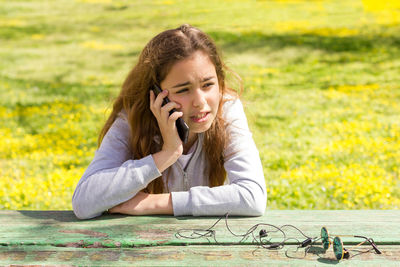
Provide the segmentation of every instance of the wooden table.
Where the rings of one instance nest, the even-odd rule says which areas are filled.
[[[373,238],[383,254],[378,255],[373,252],[359,253],[371,247],[363,245],[358,251],[350,251],[352,257],[347,260],[336,261],[331,246],[326,252],[319,241],[307,249],[299,248],[297,239],[301,241],[307,239],[292,227],[283,227],[288,239],[283,248],[270,250],[262,248],[251,237],[239,243],[242,238],[233,236],[226,227],[224,219],[214,226],[216,243],[212,237],[195,239],[179,238],[175,234],[183,229],[195,228],[200,229],[207,229],[217,221],[218,217],[191,217],[106,215],[90,220],[78,220],[71,211],[0,211],[0,265],[22,264],[49,265],[131,265],[152,265],[165,266],[174,265],[211,266],[230,265],[234,266],[251,265],[268,265],[273,266],[286,265],[318,265],[322,266],[331,264],[373,266],[400,266],[400,210],[369,210],[323,211],[267,210],[263,217],[228,217],[228,225],[234,234],[244,234],[251,227],[258,223],[266,223],[278,226],[291,224],[303,231],[306,236],[319,237],[321,227],[326,226],[331,233],[339,235],[361,235]],[[346,247],[350,247],[360,240],[355,238],[343,237]],[[270,232],[269,237],[276,238],[271,242],[278,242],[280,232]],[[269,231],[272,227],[262,226],[253,231],[257,239],[261,228],[265,228]]]

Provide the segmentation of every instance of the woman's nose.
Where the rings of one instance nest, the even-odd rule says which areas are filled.
[[[203,107],[206,103],[205,91],[204,93],[203,90],[199,89],[196,89],[194,93],[192,102],[194,107],[199,108]]]

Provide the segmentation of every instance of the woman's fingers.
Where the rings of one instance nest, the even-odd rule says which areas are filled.
[[[172,110],[173,109],[175,108],[176,109],[180,108],[180,105],[174,102],[170,102],[161,107],[161,112],[162,116],[166,116],[167,119],[170,115],[173,115],[171,114],[170,114]]]
[[[178,118],[183,116],[183,113],[179,111],[172,112],[173,109],[179,109],[181,106],[177,103],[171,101],[163,105],[163,99],[168,95],[168,91],[164,91],[156,97],[154,93],[150,93],[150,108],[157,121],[163,140],[163,145],[162,150],[171,152],[175,155],[180,153],[181,154],[183,150],[182,142],[179,136],[178,132],[176,128],[176,121]]]
[[[155,95],[153,91],[154,90],[150,90],[150,95],[149,93],[150,97],[150,108],[152,108],[153,103],[155,99]]]
[[[154,91],[150,90],[150,106],[156,109],[158,109],[162,106],[163,100],[168,94],[168,91],[166,90],[164,90],[156,96],[155,95]]]
[[[176,111],[170,115],[168,119],[169,123],[174,123],[175,125],[175,121],[179,118],[183,116],[183,113],[181,112]]]
[[[177,116],[176,112],[172,113],[170,117],[170,113],[174,108],[179,110],[180,106],[179,104],[175,102],[171,102],[167,103],[163,105],[162,106],[163,100],[168,95],[168,91],[165,90],[162,92],[156,97],[153,91],[150,92],[150,108],[153,113],[160,124],[160,118],[164,121],[168,121],[172,119],[173,119],[174,122],[175,120],[183,115],[182,112],[178,112],[178,117],[175,116]]]

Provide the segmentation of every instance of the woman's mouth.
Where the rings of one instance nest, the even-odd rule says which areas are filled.
[[[204,113],[200,113],[196,115],[190,117],[193,122],[198,123],[204,122],[208,120],[209,116],[209,112],[202,112]]]

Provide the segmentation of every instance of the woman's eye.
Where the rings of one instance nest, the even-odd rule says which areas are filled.
[[[178,90],[176,93],[178,94],[183,93],[189,90],[187,89],[189,88],[185,88]]]
[[[210,87],[214,85],[214,83],[208,83],[204,84],[204,87]]]

